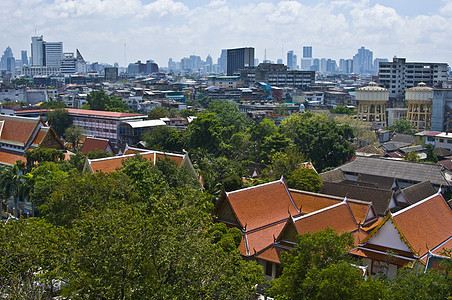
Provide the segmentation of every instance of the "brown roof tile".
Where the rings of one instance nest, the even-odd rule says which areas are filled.
[[[109,173],[117,170],[123,167],[122,161],[129,158],[136,156],[134,155],[125,155],[121,156],[111,157],[98,159],[88,160],[90,166],[93,172],[98,172]],[[164,159],[165,155],[172,160],[176,161],[179,167],[183,159],[183,155],[178,155],[170,153],[164,153],[153,151],[148,152],[139,154],[143,157],[155,164],[155,159]]]
[[[10,142],[22,145],[23,146],[28,142],[35,128],[40,121],[39,119],[26,118],[18,117],[4,116],[0,116],[0,121],[4,122],[1,132],[0,139],[6,142]]]
[[[86,137],[84,142],[80,151],[84,154],[86,154],[89,152],[96,150],[107,150],[107,149],[109,145],[109,141],[105,139],[96,138],[92,137]]]
[[[274,240],[280,233],[283,228],[284,228],[285,222],[283,222],[258,230],[251,233],[246,233],[246,237],[248,244],[249,254],[253,256],[255,252],[260,252],[265,248],[273,244]]]
[[[393,219],[396,226],[404,236],[413,249],[421,256],[427,253],[428,249],[432,249],[445,241],[452,236],[452,211],[442,196],[437,194],[424,200],[410,206],[394,214]]]
[[[0,164],[6,165],[13,166],[17,160],[19,160],[25,163],[26,161],[25,157],[21,155],[16,154],[0,150]]]
[[[324,209],[298,218],[294,219],[294,224],[297,230],[298,234],[303,234],[309,232],[315,232],[323,230],[330,226],[336,233],[349,232],[353,232],[359,229],[356,224],[350,211],[345,202],[343,202]]]
[[[279,180],[277,181],[232,192],[226,193],[232,207],[240,222],[245,226],[247,231],[251,231],[255,229],[275,223],[288,218],[289,214],[293,216],[299,215],[299,211],[294,204],[283,180]]]

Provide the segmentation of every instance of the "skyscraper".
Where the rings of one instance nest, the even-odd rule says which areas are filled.
[[[45,48],[42,34],[41,36],[37,36],[30,38],[32,39],[31,48],[31,66],[45,66]]]
[[[312,46],[303,46],[303,58],[312,58]]]
[[[222,73],[226,73],[227,71],[227,49],[222,49],[221,54],[222,55],[218,58],[219,72]]]
[[[28,66],[28,57],[27,52],[26,50],[22,50],[21,53],[21,55],[22,67],[23,65]]]
[[[293,50],[289,51],[288,50],[287,57],[287,66],[292,69],[293,69],[293,59],[294,53],[293,55]]]
[[[248,48],[227,49],[227,75],[233,75],[237,70],[241,69],[254,66],[254,48],[250,47],[246,47]]]
[[[368,49],[364,48],[366,47],[360,47],[362,48],[358,49],[358,53],[353,57],[354,63],[354,73],[361,74],[372,74],[373,72],[373,52]]]
[[[61,61],[63,57],[63,43],[61,42],[44,42],[45,56],[45,66],[50,67],[60,67],[61,65]]]
[[[11,49],[9,46],[5,49],[4,53],[1,58],[1,70],[6,70],[10,72],[12,72],[13,71],[15,67],[14,62],[15,60]]]

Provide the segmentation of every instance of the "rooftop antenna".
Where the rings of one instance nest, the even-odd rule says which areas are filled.
[[[126,43],[124,43],[124,67],[127,67],[126,60]]]

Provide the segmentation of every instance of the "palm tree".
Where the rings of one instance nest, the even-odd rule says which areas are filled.
[[[7,166],[0,166],[0,191],[2,195],[1,201],[7,204],[12,196],[14,200],[14,216],[18,217],[19,208],[18,203],[19,199],[24,199],[27,193],[26,182],[18,165],[14,165],[12,168]]]

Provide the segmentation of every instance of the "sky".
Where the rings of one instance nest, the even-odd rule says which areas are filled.
[[[314,58],[351,59],[362,45],[373,52],[373,58],[405,57],[409,61],[452,63],[452,0],[339,0],[329,1],[299,0],[295,1],[235,0],[19,0],[2,0],[0,15],[0,54],[10,45],[16,58],[20,58],[20,50],[27,50],[30,56],[31,36],[43,35],[45,40],[51,42],[63,42],[64,52],[74,52],[78,48],[86,61],[112,64],[118,62],[121,67],[135,61],[152,59],[162,66],[166,66],[169,58],[178,61],[193,54],[201,56],[203,60],[210,54],[215,62],[224,48],[255,47],[255,56],[261,61],[265,58],[275,61],[281,57],[286,64],[287,51],[292,50],[301,59],[303,46],[312,46]]]

